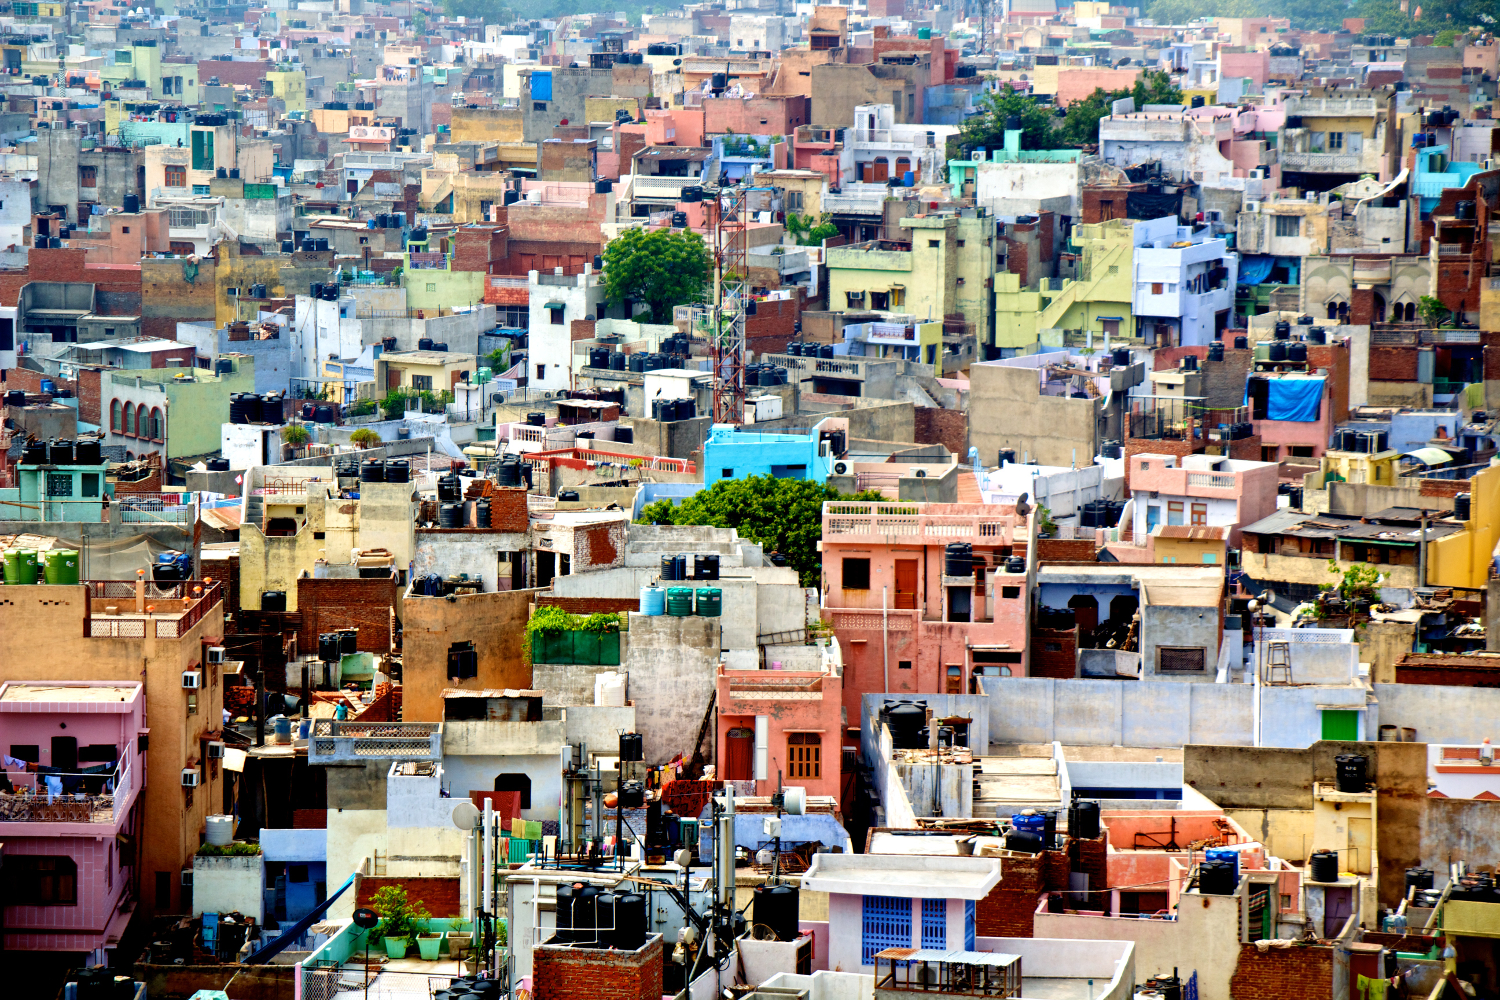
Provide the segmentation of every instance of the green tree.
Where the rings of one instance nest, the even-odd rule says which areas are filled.
[[[1433,47],[1450,47],[1454,46],[1455,42],[1461,37],[1462,33],[1453,29],[1447,29],[1437,33],[1432,43]]]
[[[1449,317],[1450,311],[1440,300],[1434,297],[1425,295],[1420,297],[1418,304],[1418,311],[1421,317],[1429,327],[1437,327]]]
[[[960,144],[988,148],[1002,148],[1008,119],[1013,116],[1020,119],[1022,149],[1054,149],[1061,145],[1054,133],[1054,116],[1031,97],[1021,95],[1007,83],[1001,91],[987,93],[980,103],[980,113],[966,119],[959,135]]]
[[[821,246],[825,239],[838,235],[839,231],[829,220],[827,213],[816,219],[811,216],[800,216],[794,213],[788,213],[785,222],[786,229],[796,240],[798,246]]]
[[[779,552],[798,573],[802,587],[818,587],[821,561],[816,545],[821,538],[821,511],[823,502],[840,500],[883,501],[884,497],[870,490],[846,497],[828,485],[809,480],[776,478],[771,476],[753,476],[741,479],[720,480],[690,496],[675,507],[668,499],[644,507],[639,523],[650,524],[706,525],[738,529],[740,536],[762,545],[767,553]]]
[[[428,20],[426,15],[423,11],[418,11],[411,17],[411,23],[413,31],[415,37],[420,38],[425,37]]]
[[[1172,83],[1169,73],[1159,70],[1146,70],[1138,77],[1131,92],[1138,110],[1148,105],[1168,105],[1184,103],[1182,90]]]
[[[703,297],[711,272],[710,254],[702,238],[693,231],[633,228],[622,232],[606,245],[604,254],[606,295],[610,302],[617,303],[627,298],[645,302],[651,307],[653,324],[670,323],[674,306],[699,300]]]
[[[446,14],[451,17],[461,16],[479,20],[489,24],[507,24],[515,19],[515,12],[500,0],[444,0],[444,9]]]
[[[310,432],[302,424],[291,424],[283,428],[281,435],[283,443],[294,447],[306,444],[310,439]]]
[[[1111,103],[1118,97],[1119,93],[1109,93],[1098,87],[1092,94],[1069,105],[1058,134],[1071,145],[1098,144],[1099,120],[1111,114]]]
[[[358,428],[350,435],[350,443],[361,449],[371,448],[381,444],[381,438],[377,432],[369,428]]]

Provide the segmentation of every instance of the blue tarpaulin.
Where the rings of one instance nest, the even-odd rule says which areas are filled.
[[[1244,255],[1239,266],[1236,280],[1239,285],[1258,285],[1267,279],[1275,262],[1275,257],[1268,255]]]
[[[1319,417],[1325,378],[1273,378],[1268,380],[1267,419],[1302,422],[1315,422]]]
[[[550,101],[552,97],[552,89],[553,79],[551,71],[532,71],[530,79],[532,100],[541,101]]]

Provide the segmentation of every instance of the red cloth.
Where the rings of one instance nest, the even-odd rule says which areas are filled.
[[[486,791],[474,790],[469,793],[472,802],[482,811],[485,799],[491,800],[493,810],[505,821],[508,829],[509,821],[520,818],[520,792],[514,791]]]

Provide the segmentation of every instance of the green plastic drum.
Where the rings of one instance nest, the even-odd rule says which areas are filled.
[[[17,583],[24,585],[35,585],[38,580],[37,554],[35,550],[20,550],[18,564],[18,576]]]
[[[720,588],[702,588],[697,590],[696,605],[696,615],[704,617],[720,617],[722,610],[722,592]]]
[[[79,583],[78,560],[78,552],[74,550],[53,550],[46,553],[45,564],[45,582],[50,585],[70,585]]]
[[[685,617],[693,615],[693,592],[692,588],[675,587],[667,589],[666,600],[666,612],[667,616]]]

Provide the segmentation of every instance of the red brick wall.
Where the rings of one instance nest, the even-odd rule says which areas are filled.
[[[800,292],[794,298],[762,301],[757,303],[757,314],[746,319],[747,348],[758,353],[782,353],[788,341],[795,339],[795,325],[801,314]]]
[[[625,953],[617,951],[542,945],[533,951],[533,980],[535,1000],[660,1000],[662,993],[663,943],[658,934],[636,952]]]
[[[1041,856],[1007,857],[1001,861],[1002,879],[987,896],[977,902],[975,918],[977,935],[983,937],[1032,937],[1034,930],[1034,916],[1044,885],[1044,864]]]
[[[492,261],[504,260],[508,254],[507,230],[500,226],[463,227],[454,233],[452,270],[488,273]]]
[[[459,876],[439,877],[387,877],[359,876],[356,880],[356,907],[369,907],[376,893],[384,886],[393,885],[404,887],[411,902],[421,901],[432,917],[458,917],[463,915],[460,905],[460,880]]]
[[[1091,539],[1038,539],[1037,544],[1038,559],[1042,562],[1096,562],[1096,544]]]
[[[224,560],[201,560],[201,576],[207,580],[213,580],[221,584],[224,603],[224,615],[237,620],[240,612],[239,597],[239,559],[237,555]]]
[[[1258,435],[1252,435],[1248,437],[1231,440],[1229,447],[1229,458],[1237,460],[1261,461],[1262,438]]]
[[[528,531],[529,517],[527,503],[527,490],[523,487],[498,487],[489,496],[491,508],[491,528],[495,530],[517,533]]]
[[[968,440],[968,418],[963,412],[941,408],[919,406],[914,409],[914,442],[918,444],[941,444],[963,460],[967,460]],[[980,460],[987,463],[990,459],[982,455]]]
[[[1332,996],[1333,988],[1332,948],[1323,946],[1302,946],[1283,949],[1271,947],[1263,954],[1252,944],[1242,944],[1238,963],[1230,983],[1230,1000],[1323,1000]]]
[[[103,420],[100,399],[103,372],[98,369],[81,369],[78,374],[75,393],[79,401],[79,419],[94,424],[103,425]]]
[[[35,395],[42,395],[41,380],[48,377],[39,372],[25,368],[12,368],[4,370],[5,378],[4,386],[7,391],[19,390]],[[66,388],[77,394],[78,386],[76,382],[58,378],[50,378],[56,389]],[[95,406],[97,412],[97,396]]]
[[[1127,480],[1130,467],[1129,459],[1138,454],[1148,453],[1152,454],[1173,455],[1180,459],[1198,450],[1193,441],[1177,440],[1143,439],[1127,438],[1124,443],[1123,455],[1126,460]]]
[[[328,579],[306,578],[297,580],[297,598],[301,623],[298,632],[298,649],[308,651],[316,650],[319,634],[345,628],[358,628],[357,650],[379,654],[390,652],[391,636],[391,610],[400,598],[395,577],[364,579]]]
[[[1471,488],[1471,480],[1433,479],[1422,479],[1420,487],[1420,495],[1436,497],[1452,497],[1461,492],[1469,492]]]
[[[1076,657],[1076,630],[1033,629],[1031,639],[1031,655],[1028,677],[1074,678],[1077,674]],[[1047,649],[1049,643],[1061,647],[1054,650]]]
[[[1107,867],[1107,846],[1105,837],[1102,832],[1100,837],[1091,839],[1082,839],[1070,838],[1069,847],[1071,870],[1088,874],[1090,889],[1100,889],[1108,886]]]

